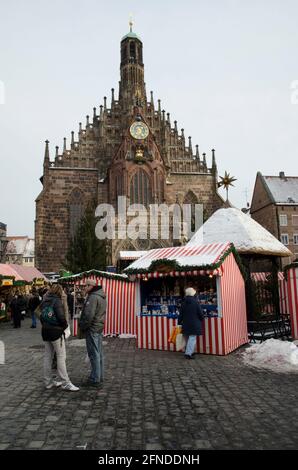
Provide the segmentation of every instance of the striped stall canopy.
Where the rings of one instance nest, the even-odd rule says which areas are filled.
[[[266,272],[254,272],[256,273],[251,273],[251,277],[254,281],[261,282],[265,282],[267,281],[267,277],[272,273]],[[278,272],[278,280],[280,281],[284,281],[284,276],[282,272]]]
[[[216,267],[217,264],[224,255],[231,247],[231,243],[219,243],[215,244],[206,244],[204,245],[176,247],[156,249],[148,251],[145,255],[133,262],[125,271],[134,274],[139,278],[146,277],[159,277],[167,275],[176,276],[182,276],[190,273],[193,275],[199,275],[212,274],[216,275],[221,274],[220,268]],[[183,268],[183,271],[179,269],[179,271],[173,270],[167,273],[156,272],[152,272],[151,265],[156,261],[174,261],[179,267]],[[211,269],[213,265],[215,269]],[[205,265],[207,269],[204,269]]]

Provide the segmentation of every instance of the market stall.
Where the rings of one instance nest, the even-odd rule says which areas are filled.
[[[94,270],[91,270],[77,274],[60,278],[58,282],[73,289],[74,301],[74,313],[72,329],[73,336],[77,336],[78,330],[78,321],[84,301],[83,289],[87,279],[93,279],[102,286],[107,298],[107,309],[104,330],[103,334],[106,336],[111,335],[118,335],[123,334],[136,336],[136,323],[135,306],[136,284],[130,281],[126,275],[117,274]]]
[[[197,352],[207,354],[226,355],[244,344],[248,343],[245,295],[245,285],[242,270],[242,266],[234,246],[229,243],[219,243],[190,247],[178,247],[150,250],[142,257],[131,264],[125,271],[136,284],[138,348],[168,350],[175,351],[175,345],[168,342],[172,330],[178,323],[178,315],[185,288],[191,286],[196,289],[203,310],[205,314],[204,325],[204,334],[197,339]]]
[[[298,340],[298,263],[294,263],[285,268],[285,275],[287,287],[287,293],[288,311],[290,315],[291,322],[292,336],[294,340]]]

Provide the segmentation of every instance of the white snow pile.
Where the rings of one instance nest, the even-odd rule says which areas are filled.
[[[273,339],[269,339],[259,344],[256,344],[251,346],[242,353],[242,357],[245,364],[253,367],[272,370],[276,372],[284,372],[282,373],[294,372],[298,373],[298,347],[292,342]]]
[[[120,334],[119,337],[121,339],[127,339],[136,338],[136,335],[128,334]]]

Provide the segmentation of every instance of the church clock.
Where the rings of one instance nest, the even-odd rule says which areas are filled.
[[[149,134],[149,130],[147,125],[144,123],[139,121],[135,121],[130,127],[130,133],[133,138],[137,140],[143,140],[147,138]]]

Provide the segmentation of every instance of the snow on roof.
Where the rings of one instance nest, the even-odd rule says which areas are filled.
[[[285,177],[275,176],[263,176],[264,179],[273,198],[275,203],[284,204],[298,204],[298,177],[291,177],[283,176]]]
[[[23,237],[7,237],[9,241],[7,247],[7,255],[11,254],[20,255],[27,257],[34,257],[34,239],[30,239],[27,235]]]
[[[245,214],[240,210],[235,208],[225,208],[218,210],[204,223],[187,244],[186,246],[189,247],[204,243],[221,243],[228,242],[233,243],[238,252],[244,254],[256,254],[274,256],[282,256],[287,257],[293,255],[284,245],[262,226],[249,216]]]
[[[230,243],[219,243],[215,244],[201,245],[190,247],[185,246],[181,247],[176,247],[156,249],[150,250],[143,256],[125,268],[131,272],[141,270],[150,270],[151,263],[157,260],[171,260],[176,262],[181,267],[200,267],[209,266],[217,263],[222,256],[230,247]]]
[[[146,251],[120,251],[119,254],[119,259],[124,260],[134,260],[138,259],[143,256],[148,252]]]

